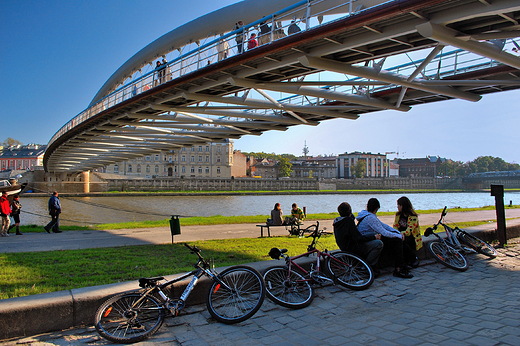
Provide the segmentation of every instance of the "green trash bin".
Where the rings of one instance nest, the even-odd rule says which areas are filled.
[[[174,241],[174,235],[179,235],[181,234],[180,227],[180,222],[179,215],[172,215],[171,219],[170,220],[170,227],[172,239],[172,245]]]

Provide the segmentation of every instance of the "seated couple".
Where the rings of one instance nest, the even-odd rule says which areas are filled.
[[[405,236],[400,231],[389,226],[380,221],[376,215],[380,205],[378,199],[372,198],[368,201],[367,209],[360,212],[357,217],[358,224],[356,228],[355,219],[351,207],[348,203],[344,202],[338,206],[339,217],[334,220],[333,224],[336,241],[341,250],[359,255],[373,268],[376,275],[380,274],[377,267],[380,256],[384,255],[392,260],[395,268],[393,275],[402,278],[412,278],[413,276],[409,271],[409,267],[407,263],[413,265],[418,264],[417,258],[413,250],[404,242]]]
[[[302,209],[298,207],[296,203],[292,203],[291,217],[286,217],[284,221],[283,217],[283,213],[280,203],[276,203],[273,210],[271,212],[271,218],[267,219],[267,225],[277,226],[286,225],[291,225],[304,220],[305,219],[305,215],[302,210]]]

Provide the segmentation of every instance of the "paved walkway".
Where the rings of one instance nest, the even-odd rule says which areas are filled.
[[[27,233],[21,236],[12,236],[0,239],[0,253],[7,252],[25,252],[59,250],[77,249],[134,245],[161,244],[168,243],[172,241],[169,227],[125,229],[97,231],[74,231],[55,234],[48,234],[42,229],[42,233]],[[230,224],[228,225],[196,226],[181,226],[181,234],[174,237],[174,242],[188,242],[198,240],[256,237],[260,237],[260,227],[256,227],[256,224]],[[449,212],[445,220],[453,222],[492,220],[496,218],[496,214],[494,210],[462,212]],[[440,214],[427,214],[419,216],[420,225],[432,225],[438,221]],[[506,213],[506,218],[520,218],[520,209],[508,209]],[[289,233],[282,227],[271,228],[271,235],[286,235]],[[320,220],[320,228],[325,227],[332,232],[332,220]],[[392,225],[394,216],[380,216],[381,220],[386,223]],[[309,225],[314,222],[306,221],[305,226]]]
[[[470,268],[465,272],[458,272],[435,263],[422,266],[413,271],[415,276],[412,280],[399,279],[387,274],[377,278],[371,287],[364,291],[353,291],[336,286],[318,288],[316,298],[309,307],[299,310],[290,310],[274,304],[267,299],[257,314],[248,320],[236,325],[224,325],[211,320],[204,304],[187,308],[181,316],[174,318],[169,317],[157,334],[147,340],[134,345],[246,345],[250,346],[259,345],[428,345],[520,345],[520,293],[518,289],[520,280],[520,238],[515,245],[499,250],[500,256],[490,261],[481,255],[469,255]],[[11,346],[23,344],[32,346],[69,345],[108,345],[112,344],[98,336],[93,327],[86,327],[5,341],[0,344]]]

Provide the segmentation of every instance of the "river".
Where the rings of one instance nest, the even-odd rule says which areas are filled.
[[[350,203],[355,213],[365,209],[368,198],[377,197],[382,205],[380,211],[396,211],[396,200],[404,195],[410,198],[415,209],[442,209],[446,204],[449,208],[460,207],[480,207],[495,204],[495,199],[487,192],[443,192],[441,193],[388,193],[303,195],[259,195],[237,196],[158,196],[84,197],[80,198],[60,197],[63,211],[60,222],[65,225],[84,225],[100,223],[110,223],[164,219],[172,215],[192,216],[235,215],[268,215],[276,202],[281,203],[282,209],[286,214],[290,213],[291,204],[295,202],[301,207],[307,207],[307,213],[326,213],[335,212],[337,207],[341,202],[346,201]],[[38,197],[25,198],[21,195],[20,200],[22,204],[21,225],[29,224],[44,225],[51,219],[47,214],[47,204],[48,198]],[[504,203],[520,204],[520,192],[505,192]]]

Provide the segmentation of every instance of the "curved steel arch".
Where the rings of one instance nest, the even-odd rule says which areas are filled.
[[[384,109],[408,110],[412,105],[456,98],[475,102],[487,93],[520,88],[519,57],[503,50],[517,44],[513,41],[488,43],[482,40],[520,37],[517,27],[520,16],[520,5],[517,1],[496,0],[491,4],[483,0],[400,0],[385,3],[294,35],[285,37],[260,47],[186,74],[109,107],[90,117],[74,122],[50,142],[44,160],[46,170],[58,172],[79,172],[155,152],[226,138],[239,138],[246,134],[257,135],[269,130],[282,130],[298,124],[316,125],[323,120],[335,118],[355,119],[363,114]],[[424,59],[384,69],[385,58],[414,51],[424,52]],[[333,71],[348,75],[349,81],[304,81],[304,77],[320,71]],[[482,57],[477,63],[464,64],[459,56]],[[268,92],[281,92],[292,96],[277,100]],[[446,52],[442,49],[448,44],[465,49]],[[260,97],[252,97],[251,89]]]

